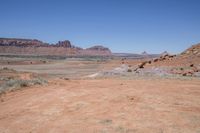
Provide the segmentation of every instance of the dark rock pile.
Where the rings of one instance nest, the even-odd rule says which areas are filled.
[[[165,55],[160,56],[160,57],[153,60],[153,62],[155,62],[167,60],[171,60],[175,57],[177,56],[175,55],[163,54]]]

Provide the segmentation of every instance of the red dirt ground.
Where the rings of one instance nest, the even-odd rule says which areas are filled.
[[[11,92],[1,96],[0,109],[0,133],[45,133],[47,132],[52,133],[78,133],[82,132],[93,133],[123,133],[127,132],[132,133],[200,133],[200,84],[199,80],[191,80],[147,79],[134,80],[106,79],[101,79],[99,80],[57,80],[51,81],[47,86],[35,86],[25,89],[13,92]]]

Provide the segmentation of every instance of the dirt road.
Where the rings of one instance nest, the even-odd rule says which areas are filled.
[[[62,133],[78,133],[82,132],[93,133],[133,133],[200,133],[200,84],[199,80],[170,80],[166,79],[158,80],[159,79],[133,80],[105,79],[101,79],[97,80],[54,80],[49,85],[43,86],[34,86],[30,88],[8,93],[1,97],[0,108],[0,133]]]

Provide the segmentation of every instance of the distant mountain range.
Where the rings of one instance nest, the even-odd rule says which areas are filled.
[[[147,54],[143,55],[145,54],[141,54],[127,53],[113,53],[112,55],[116,57],[130,58],[135,59],[148,58],[155,58],[160,56],[162,54]]]
[[[163,54],[159,54],[149,54],[145,51],[140,54],[128,53],[112,53],[110,49],[101,45],[97,45],[89,48],[84,49],[73,45],[71,43],[69,40],[62,41],[58,41],[56,44],[52,44],[46,43],[36,39],[30,39],[12,38],[0,38],[0,55],[24,55],[43,56],[79,56],[77,57],[85,56],[110,56],[126,58],[154,58],[159,56]],[[166,51],[162,53],[166,53],[167,53]]]
[[[29,39],[11,38],[0,38],[0,54],[4,54],[21,55],[38,55],[36,56],[44,55],[63,56],[108,56],[112,55],[110,49],[100,45],[95,46],[85,49],[72,45],[70,41],[69,40],[61,41],[55,44],[51,44],[45,43],[39,40],[35,39]]]

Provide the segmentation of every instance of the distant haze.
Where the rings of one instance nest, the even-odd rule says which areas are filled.
[[[38,39],[50,43],[54,43],[60,40],[70,40],[75,45],[85,48],[94,45],[103,45],[110,48],[114,52],[142,53],[144,50],[148,53],[160,53],[167,51],[173,53],[177,53],[181,52],[193,44],[200,42],[200,0],[1,0],[0,17],[1,15],[0,26],[0,37],[17,38],[25,38]]]

